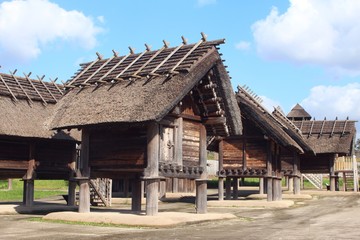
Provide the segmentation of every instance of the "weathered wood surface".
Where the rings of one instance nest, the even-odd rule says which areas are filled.
[[[145,168],[146,144],[146,130],[139,128],[132,128],[124,131],[95,131],[91,133],[90,144],[91,146],[89,163],[92,169],[96,171],[99,169],[111,169],[113,170],[125,168]]]
[[[183,164],[186,165],[199,165],[199,161],[200,135],[200,131],[201,123],[184,119],[183,122]]]

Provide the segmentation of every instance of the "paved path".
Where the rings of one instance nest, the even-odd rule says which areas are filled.
[[[29,215],[0,215],[0,239],[50,239],[54,240],[62,239],[174,239],[278,239],[360,239],[360,194],[321,194],[310,200],[306,199],[295,201],[295,206],[288,208],[274,209],[247,207],[209,207],[209,213],[231,213],[239,218],[228,220],[219,220],[159,229],[153,228],[100,227],[28,221]],[[165,209],[179,209],[183,212],[191,211],[193,204],[189,203],[168,203],[160,205]]]

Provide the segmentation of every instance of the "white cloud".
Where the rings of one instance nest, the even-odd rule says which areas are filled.
[[[197,5],[201,7],[208,5],[214,4],[218,1],[216,0],[197,0]]]
[[[360,26],[359,18],[360,6],[360,1],[354,0],[290,0],[290,6],[285,13],[280,14],[275,6],[266,18],[253,24],[252,29],[257,48],[258,53],[263,57],[270,60],[279,60],[290,61],[294,63],[320,65],[339,74],[344,74],[360,75]]]
[[[5,59],[9,61],[24,62],[36,58],[41,52],[43,47],[56,41],[62,41],[71,43],[87,49],[93,48],[96,44],[96,35],[103,30],[99,27],[95,26],[93,20],[82,13],[78,11],[68,11],[62,8],[58,5],[47,0],[15,0],[6,2],[0,3],[0,31],[2,36],[0,39],[0,59]]]
[[[251,45],[251,43],[246,41],[242,41],[238,43],[235,45],[235,47],[236,49],[241,50],[249,50]]]
[[[317,86],[312,88],[309,96],[301,102],[301,104],[307,112],[318,120],[324,119],[325,116],[328,120],[335,119],[336,116],[340,119],[344,119],[349,116],[351,120],[356,120],[360,119],[360,110],[359,106],[360,98],[360,83],[351,83],[344,86]]]

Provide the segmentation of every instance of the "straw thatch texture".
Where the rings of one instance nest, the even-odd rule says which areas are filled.
[[[304,120],[309,120],[311,119],[311,115],[305,111],[305,110],[301,105],[297,104],[296,105],[296,106],[292,108],[292,110],[288,113],[287,117],[290,119],[299,120],[306,119]]]
[[[44,103],[56,103],[56,101],[62,97],[62,89],[63,87],[52,82],[48,82],[26,78],[8,74],[0,73],[0,95],[9,97],[19,99],[17,100],[23,99],[33,101],[41,101]]]
[[[276,142],[284,147],[290,148],[300,153],[303,153],[303,149],[299,145],[299,144],[292,139],[282,128],[280,123],[263,107],[262,107],[260,103],[251,96],[247,91],[240,87],[238,87],[238,91],[236,94],[237,99],[242,115],[246,118],[252,121],[270,138]]]
[[[338,153],[351,154],[353,149],[354,139],[356,133],[355,122],[357,121],[345,120],[326,120],[318,121],[312,120],[314,121],[294,121],[293,123],[299,128],[302,133],[303,137],[308,144],[314,150],[316,154],[323,153]]]
[[[55,129],[79,127],[89,125],[116,123],[126,123],[145,122],[153,120],[159,121],[175,107],[200,81],[212,68],[216,76],[216,83],[219,87],[220,96],[226,109],[232,109],[237,108],[234,96],[226,97],[233,94],[230,81],[215,46],[222,41],[213,42],[205,42],[193,51],[194,45],[186,45],[181,48],[169,58],[167,58],[175,48],[163,50],[162,54],[156,55],[157,51],[153,51],[143,55],[136,54],[129,61],[125,61],[116,68],[116,62],[107,67],[114,59],[101,60],[102,63],[85,64],[79,72],[69,83],[71,88],[58,104],[51,126]],[[241,121],[239,110],[235,111],[231,110],[225,113],[233,134],[241,134]],[[168,60],[159,70],[155,71],[155,75],[149,76],[148,73],[164,60]],[[170,71],[178,62],[182,62],[174,73]],[[126,72],[119,78],[115,78],[115,74]],[[142,64],[133,64],[139,60]],[[136,77],[132,77],[138,71]],[[110,70],[111,74],[106,75]],[[103,78],[104,74],[108,77]]]
[[[57,133],[49,130],[49,118],[51,115],[55,105],[51,104],[45,106],[40,102],[35,102],[31,105],[26,101],[20,100],[16,102],[12,100],[8,97],[0,97],[0,107],[1,111],[0,118],[0,135],[4,136],[38,138],[66,139],[72,140],[74,139],[62,131]]]
[[[301,147],[305,152],[308,152],[312,154],[315,154],[314,150],[313,150],[303,137],[303,136],[300,129],[291,121],[285,116],[282,110],[278,107],[279,108],[275,108],[272,114],[277,120],[277,121],[281,123],[282,127],[286,133],[296,141]]]

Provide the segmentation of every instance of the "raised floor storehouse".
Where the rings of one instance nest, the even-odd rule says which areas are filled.
[[[132,210],[141,210],[141,180],[146,182],[146,215],[155,215],[158,211],[158,197],[159,181],[166,178],[184,178],[196,180],[196,208],[198,213],[206,213],[206,159],[207,138],[241,134],[242,129],[240,113],[228,75],[217,48],[225,40],[206,41],[204,34],[197,44],[188,44],[184,41],[180,46],[169,48],[167,43],[160,49],[152,51],[147,47],[145,51],[135,54],[132,50],[126,56],[114,56],[107,59],[99,58],[93,62],[82,64],[80,70],[67,82],[65,95],[59,102],[51,125],[53,129],[68,129],[77,128],[82,130],[80,193],[79,212],[90,211],[88,178],[105,177],[117,179],[126,177],[132,180]]]
[[[34,193],[34,180],[39,179],[62,179],[67,180],[71,179],[75,172],[76,150],[76,140],[66,131],[49,131],[49,120],[53,113],[55,104],[62,97],[63,93],[62,86],[58,85],[53,82],[46,82],[39,78],[39,80],[30,79],[30,74],[20,77],[15,75],[15,73],[7,74],[0,73],[0,107],[1,111],[0,118],[0,179],[15,178],[21,178],[24,182],[24,205],[29,206],[33,205]],[[75,199],[75,184],[72,182],[69,186],[71,190],[69,193],[70,199],[69,203],[74,205]]]

